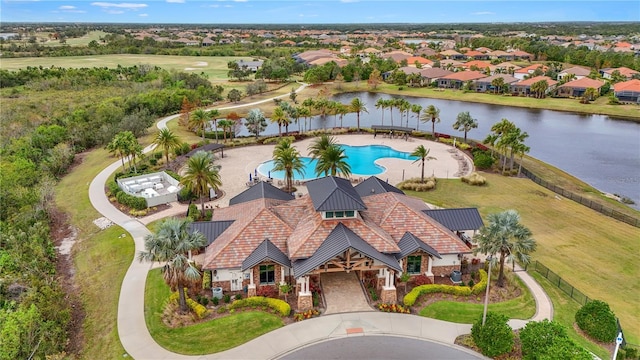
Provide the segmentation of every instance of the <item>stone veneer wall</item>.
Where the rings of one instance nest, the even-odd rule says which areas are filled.
[[[265,286],[272,286],[276,287],[282,279],[281,274],[281,270],[282,266],[276,263],[270,262],[264,262],[257,265],[252,268],[253,273],[254,283],[256,287]],[[260,272],[259,270],[261,265],[275,265],[274,269],[274,276],[275,284],[260,284]],[[251,279],[246,279],[243,281],[243,285],[249,285]],[[285,271],[285,277],[286,275],[286,269]]]
[[[225,293],[228,292],[230,292],[230,281],[213,281],[212,283],[212,287],[221,287]]]
[[[444,277],[449,277],[451,273],[455,270],[461,271],[460,270],[460,265],[450,265],[446,266],[434,266],[432,267],[432,271],[435,277],[436,277],[444,275]]]
[[[391,304],[396,304],[397,302],[397,292],[395,287],[390,287],[392,288],[384,288],[381,290],[380,299],[382,303]]]

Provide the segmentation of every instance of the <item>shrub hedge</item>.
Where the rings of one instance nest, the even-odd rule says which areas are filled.
[[[291,307],[287,302],[277,299],[263,297],[259,296],[255,296],[239,300],[234,300],[229,307],[229,309],[238,309],[246,307],[262,307],[266,306],[275,310],[282,316],[288,316],[291,311]]]
[[[471,332],[472,337],[475,344],[481,351],[483,355],[493,358],[509,352],[512,348],[514,344],[514,332],[508,324],[508,316],[492,312],[486,313],[486,322],[482,326],[482,316],[476,321],[472,327]]]
[[[615,315],[607,303],[599,300],[594,300],[588,302],[577,311],[575,315],[575,319],[578,326],[591,337],[599,341],[606,342],[611,342],[617,337],[617,324]]]
[[[405,306],[413,306],[419,297],[424,294],[439,293],[444,293],[459,296],[468,296],[474,294],[478,294],[485,290],[487,285],[487,279],[488,277],[486,271],[480,269],[479,271],[480,281],[472,287],[466,286],[443,285],[439,284],[428,284],[415,287],[402,299]]]
[[[540,322],[531,321],[519,333],[523,358],[526,360],[553,359],[564,359],[589,360],[593,357],[584,349],[576,344],[569,338],[565,327],[556,322],[545,319]]]

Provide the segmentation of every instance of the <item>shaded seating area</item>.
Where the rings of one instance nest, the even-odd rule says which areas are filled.
[[[402,137],[406,140],[408,140],[408,136],[415,130],[414,128],[397,126],[376,125],[372,125],[371,128],[374,132],[374,138],[379,133],[383,134],[383,136],[393,138],[398,138]]]

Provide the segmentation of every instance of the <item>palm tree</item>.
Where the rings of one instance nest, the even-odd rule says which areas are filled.
[[[217,191],[222,184],[218,170],[214,165],[213,156],[211,153],[203,151],[198,151],[188,160],[185,173],[180,182],[186,188],[200,198],[202,211],[203,215],[205,212],[204,203],[205,196],[209,194],[209,187],[216,191]]]
[[[388,106],[388,100],[386,100],[381,98],[379,99],[378,99],[375,105],[376,108],[378,109],[382,109],[382,116],[381,125],[384,125],[384,112],[385,110]]]
[[[293,181],[294,171],[301,175],[304,175],[304,165],[297,149],[291,146],[291,140],[287,138],[283,138],[276,146],[273,152],[273,157],[274,165],[273,170],[278,171],[285,171],[285,191],[289,193],[293,191]]]
[[[321,153],[315,168],[316,176],[321,176],[321,174],[335,176],[340,174],[347,178],[351,175],[351,170],[350,165],[346,162],[347,157],[344,153],[344,149],[337,144],[333,144],[327,148]]]
[[[224,141],[226,144],[227,136],[227,131],[231,129],[231,127],[235,124],[234,121],[226,119],[221,119],[223,120],[219,120],[217,124],[221,127],[223,128],[223,135]]]
[[[329,147],[337,144],[336,139],[333,137],[326,134],[323,134],[318,137],[309,145],[308,149],[310,156],[314,159],[319,159],[320,155]]]
[[[349,107],[344,104],[340,103],[339,104],[336,110],[340,117],[340,128],[344,127],[343,126],[343,119],[344,115],[348,114],[350,109]]]
[[[418,104],[412,104],[410,110],[411,112],[415,114],[416,120],[416,126],[417,124],[416,130],[418,130],[419,126],[420,118],[420,114],[422,110],[422,106]]]
[[[310,116],[311,116],[311,112],[308,106],[302,106],[298,108],[298,116],[299,116],[305,119],[303,131],[307,131],[308,130],[307,121]]]
[[[471,129],[479,127],[477,120],[472,117],[468,111],[466,112],[462,112],[457,115],[456,121],[453,125],[453,128],[456,130],[464,131],[464,138],[465,144],[467,141],[467,134]]]
[[[474,238],[478,245],[474,250],[474,254],[483,253],[493,256],[499,254],[500,269],[497,284],[500,288],[504,286],[504,265],[505,261],[517,261],[523,265],[530,263],[530,253],[534,252],[536,248],[536,242],[531,236],[532,234],[530,230],[519,222],[520,218],[519,214],[514,210],[508,210],[503,212],[490,214],[488,217],[489,224],[481,228],[479,232]]]
[[[106,149],[111,153],[113,153],[120,157],[122,162],[123,172],[125,169],[125,164],[124,159],[128,154],[129,150],[128,150],[131,145],[131,136],[133,136],[133,133],[129,131],[124,131],[126,132],[121,132],[115,135],[113,139],[107,144]],[[132,133],[130,135],[126,133]]]
[[[435,123],[439,123],[440,121],[440,109],[433,105],[429,105],[425,110],[421,119],[425,123],[431,120],[432,124],[432,134],[435,138]]]
[[[411,105],[408,101],[404,99],[400,99],[398,106],[400,113],[401,118],[400,125],[401,127],[402,125],[402,120],[403,114],[405,114],[407,119],[406,123],[406,127],[408,127],[409,114],[407,113],[411,110]]]
[[[279,136],[282,136],[282,126],[287,120],[288,122],[288,117],[285,112],[281,107],[276,107],[274,110],[270,120],[273,123],[277,123],[278,125],[279,132]]]
[[[421,160],[421,182],[424,183],[424,175],[425,161],[434,160],[436,160],[436,158],[432,156],[429,156],[430,150],[431,149],[426,149],[423,145],[419,145],[419,146],[415,148],[413,152],[409,155],[414,156],[419,158],[412,163],[415,163]]]
[[[368,113],[368,111],[365,105],[367,105],[361,101],[360,98],[353,98],[350,104],[351,110],[351,111],[356,113],[357,115],[357,131],[360,132],[360,113],[363,112]]]
[[[505,83],[504,78],[502,77],[498,77],[494,79],[493,79],[491,83],[491,87],[492,85],[494,89],[494,93],[502,92],[503,87],[504,89]]]
[[[200,130],[202,135],[202,140],[204,143],[205,135],[205,128],[207,124],[210,119],[210,114],[202,109],[198,109],[193,111],[190,118],[189,122],[189,126],[197,131]]]
[[[217,125],[216,120],[219,115],[220,117],[220,113],[219,110],[215,109],[213,109],[208,112],[209,118],[213,120],[214,125],[215,137],[216,143],[218,143],[218,136]]]
[[[139,261],[164,262],[162,269],[163,278],[170,287],[172,291],[178,291],[179,297],[179,304],[180,310],[184,313],[188,311],[188,307],[186,302],[185,287],[196,282],[200,279],[201,275],[188,256],[190,251],[203,247],[206,243],[206,238],[199,232],[189,232],[189,220],[185,219],[170,218],[161,222],[156,233],[147,235],[144,240],[145,242],[145,251],[139,252],[138,257]]]
[[[168,167],[169,161],[169,152],[172,150],[177,148],[181,146],[180,140],[172,131],[167,128],[162,128],[152,143],[158,147],[162,148],[166,159],[166,164]]]

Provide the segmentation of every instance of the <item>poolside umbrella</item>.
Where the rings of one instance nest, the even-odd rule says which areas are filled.
[[[255,169],[254,170],[254,176],[257,177],[258,176],[257,172],[257,168]]]
[[[249,173],[249,180],[251,183],[252,179],[252,175],[253,174]]]
[[[271,179],[271,173],[272,172],[268,171],[268,178]]]

